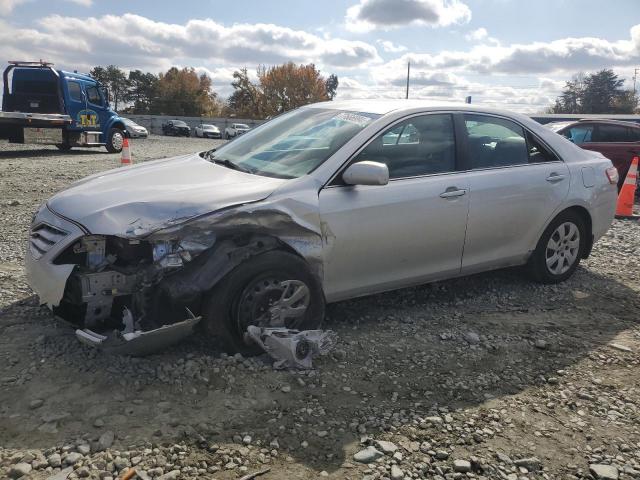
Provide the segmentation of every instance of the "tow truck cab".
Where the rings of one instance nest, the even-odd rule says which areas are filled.
[[[78,146],[86,147],[105,146],[109,152],[117,152],[121,151],[126,132],[124,121],[110,108],[108,90],[97,81],[88,75],[52,69],[52,64],[39,62],[10,62],[3,75],[4,86],[3,91],[2,110],[0,114],[0,137],[14,143],[54,144],[63,151]]]

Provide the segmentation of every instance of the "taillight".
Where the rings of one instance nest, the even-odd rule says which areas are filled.
[[[619,180],[619,175],[618,170],[614,167],[610,167],[606,169],[606,175],[610,184],[617,184]]]

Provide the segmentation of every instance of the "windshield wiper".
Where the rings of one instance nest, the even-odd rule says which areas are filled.
[[[217,159],[213,157],[210,157],[211,159],[214,163],[223,165],[227,167],[228,168],[232,169],[246,173],[252,173],[250,170],[235,163],[227,159]]]

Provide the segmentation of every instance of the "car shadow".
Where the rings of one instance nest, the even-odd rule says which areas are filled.
[[[4,427],[0,441],[5,448],[36,448],[59,444],[82,435],[94,440],[103,430],[90,427],[99,416],[124,444],[150,440],[165,444],[185,437],[208,458],[217,459],[210,445],[230,447],[231,441],[249,435],[253,446],[268,447],[276,439],[281,451],[313,470],[333,472],[349,459],[364,434],[379,439],[391,431],[398,432],[407,418],[422,418],[472,407],[541,386],[612,341],[618,334],[638,324],[639,293],[614,279],[581,267],[569,281],[559,285],[533,285],[516,269],[498,271],[346,301],[329,306],[325,327],[336,331],[340,340],[332,353],[315,361],[316,369],[310,372],[274,371],[264,359],[220,358],[199,335],[163,353],[139,359],[106,356],[78,344],[69,328],[55,322],[33,297],[13,303],[0,311],[0,335],[13,340],[0,344],[0,357],[13,358],[21,352],[31,352],[0,389],[0,417]],[[32,398],[47,398],[44,406],[34,413],[27,407]],[[45,415],[62,417],[47,431]],[[29,374],[21,374],[31,361],[39,363]]]
[[[73,149],[69,151],[61,151],[57,149],[32,149],[10,150],[4,150],[0,151],[0,159],[17,159],[22,158],[45,157],[67,156],[71,156],[94,155],[98,153],[110,154],[105,149],[91,149],[93,150],[85,149],[80,150],[78,149]]]

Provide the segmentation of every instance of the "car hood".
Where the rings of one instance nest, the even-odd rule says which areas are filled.
[[[47,204],[51,211],[83,225],[90,233],[135,237],[143,236],[156,230],[180,223],[191,218],[230,206],[258,201],[267,197],[286,180],[272,178],[249,174],[211,163],[195,153],[170,159],[153,161],[130,167],[124,167],[90,176],[73,184],[50,199]]]

